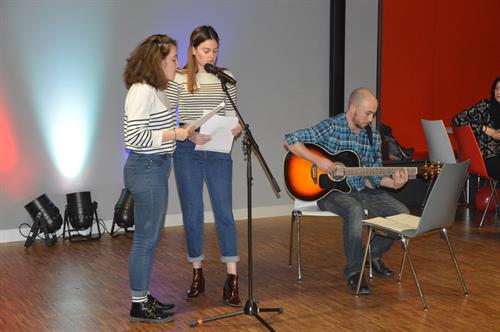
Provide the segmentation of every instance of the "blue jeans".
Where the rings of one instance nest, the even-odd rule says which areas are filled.
[[[124,174],[125,186],[132,194],[134,202],[134,215],[135,231],[128,260],[128,269],[132,296],[144,296],[150,288],[151,273],[156,249],[165,220],[168,197],[168,179],[171,169],[171,154],[157,155],[151,155],[136,153],[131,151],[124,167]]]
[[[210,197],[221,255],[221,261],[226,263],[240,261],[237,252],[237,237],[236,228],[232,211],[232,160],[229,153],[224,153],[204,151],[194,151],[195,144],[190,141],[177,142],[176,151],[174,155],[174,171],[183,217],[183,221],[188,253],[187,259],[190,263],[204,260],[203,249],[203,231],[204,219],[203,186],[205,181]]]
[[[397,200],[388,193],[380,189],[371,189],[367,188],[359,192],[353,188],[351,193],[347,194],[336,192],[332,192],[317,202],[321,210],[330,211],[337,214],[343,218],[343,231],[344,253],[346,257],[346,265],[344,269],[344,274],[348,278],[361,270],[363,250],[362,237],[362,221],[365,217],[364,209],[367,209],[370,214],[383,217],[403,213],[409,213],[408,209],[404,204]],[[380,259],[383,253],[389,250],[392,245],[394,240],[392,238],[375,235],[371,248],[372,260]]]

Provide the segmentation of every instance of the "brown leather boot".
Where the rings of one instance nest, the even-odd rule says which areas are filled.
[[[238,286],[238,276],[234,274],[227,274],[227,275],[223,290],[223,300],[224,304],[231,306],[237,307],[241,307],[241,302],[239,297]]]
[[[203,275],[202,268],[198,268],[200,269],[193,269],[193,277],[191,287],[187,290],[186,295],[186,299],[190,299],[198,296],[199,294],[204,292],[205,286],[205,280]]]

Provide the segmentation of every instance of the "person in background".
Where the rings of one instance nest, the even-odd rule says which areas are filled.
[[[182,211],[184,228],[187,245],[187,261],[192,263],[193,271],[192,283],[186,294],[186,299],[192,299],[205,291],[205,280],[202,269],[203,253],[203,232],[204,220],[203,187],[205,182],[210,196],[221,255],[220,260],[225,263],[227,272],[222,294],[223,303],[232,306],[241,306],[238,287],[237,263],[239,259],[237,248],[237,234],[232,209],[232,161],[230,153],[206,151],[196,151],[194,146],[204,144],[210,140],[210,136],[195,132],[189,136],[189,140],[178,144],[174,157],[174,172]],[[189,43],[187,65],[176,74],[175,81],[166,89],[173,108],[178,106],[179,122],[185,127],[202,116],[204,111],[212,109],[224,100],[225,105],[224,116],[235,116],[235,112],[221,86],[221,81],[215,76],[206,72],[203,65],[208,64],[215,65],[219,48],[219,38],[217,32],[210,26],[200,26],[192,31]],[[237,88],[231,83],[227,88],[232,100],[236,102]],[[233,135],[238,136],[242,128],[238,123],[232,130]],[[227,69],[226,74],[233,76]]]
[[[190,132],[190,128],[176,128],[176,115],[172,111],[164,91],[169,80],[173,80],[178,66],[176,41],[167,35],[156,34],[147,38],[134,49],[128,59],[124,73],[124,81],[128,90],[125,102],[124,127],[125,143],[129,153],[124,169],[124,177],[125,187],[133,194],[135,231],[128,261],[128,266],[132,303],[130,311],[130,321],[151,322],[160,323],[174,320],[175,304],[162,304],[150,292],[151,273],[156,249],[165,220],[168,196],[168,179],[171,168],[172,155],[176,146],[176,140],[185,140]]]
[[[284,144],[287,149],[296,155],[311,162],[323,171],[332,172],[336,170],[336,164],[328,158],[314,153],[307,148],[303,143],[313,143],[319,145],[332,154],[347,150],[354,151],[359,157],[362,166],[373,167],[378,167],[382,165],[381,156],[381,139],[379,133],[370,127],[378,107],[377,99],[368,88],[358,88],[352,92],[349,99],[348,108],[346,112],[327,119],[310,128],[302,129],[286,135]],[[394,189],[402,188],[408,180],[408,173],[406,169],[397,170],[392,176],[349,176],[346,181],[351,187],[351,191],[347,193],[332,191],[317,202],[319,208],[340,215],[343,219],[343,231],[344,253],[346,257],[346,265],[344,269],[344,273],[348,281],[347,287],[355,294],[359,278],[362,278],[360,293],[367,294],[371,292],[366,281],[360,274],[362,259],[362,221],[365,217],[365,209],[375,215],[384,217],[409,212],[408,208],[385,191],[380,189],[381,186]],[[371,248],[371,255],[373,272],[382,277],[393,277],[394,273],[386,267],[381,258],[382,254],[390,249],[394,240],[388,237],[375,235]]]
[[[495,179],[500,179],[500,76],[493,81],[491,88],[491,94],[489,99],[482,100],[456,115],[452,120],[452,126],[464,126],[469,125],[473,131],[482,153],[489,176]]]

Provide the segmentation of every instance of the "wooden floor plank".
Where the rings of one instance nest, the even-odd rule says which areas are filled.
[[[376,278],[371,282],[372,294],[357,298],[348,291],[342,272],[344,261],[342,245],[342,224],[339,218],[303,218],[302,226],[304,283],[298,284],[295,255],[292,269],[288,268],[288,254],[290,219],[285,217],[254,220],[253,298],[259,299],[259,307],[284,307],[284,314],[260,313],[278,331],[492,331],[500,329],[500,239],[499,216],[490,212],[484,228],[477,228],[480,213],[460,207],[457,216],[457,221],[449,234],[471,295],[465,298],[444,241],[436,234],[412,241],[411,250],[429,309],[427,313],[423,311],[410,271],[407,267],[401,285],[394,280]],[[245,315],[208,323],[201,328],[189,329],[186,321],[238,311],[222,305],[221,301],[225,272],[224,265],[219,262],[219,253],[213,224],[205,225],[205,260],[206,293],[199,298],[189,301],[184,300],[184,293],[190,283],[191,267],[185,260],[185,247],[182,227],[165,228],[159,245],[153,273],[152,291],[161,301],[177,303],[176,322],[164,324],[128,323],[129,293],[127,261],[131,240],[123,235],[114,239],[105,234],[99,241],[79,242],[58,241],[53,247],[48,247],[39,239],[27,250],[21,242],[0,245],[0,331],[186,331],[190,330],[211,331],[267,331],[254,317]],[[248,298],[247,249],[247,221],[238,221],[240,256],[240,292],[243,301]],[[392,270],[397,270],[402,251],[396,243],[383,259]]]

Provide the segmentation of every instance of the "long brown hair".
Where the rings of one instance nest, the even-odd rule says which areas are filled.
[[[198,88],[196,80],[196,74],[198,70],[197,62],[194,54],[193,53],[193,47],[196,48],[202,43],[207,40],[215,40],[219,45],[219,38],[217,33],[213,27],[204,25],[198,27],[193,30],[190,37],[190,41],[188,49],[188,60],[186,65],[181,72],[187,74],[187,90],[191,93],[195,92]]]
[[[168,81],[161,67],[161,63],[168,55],[172,48],[172,46],[177,47],[177,42],[172,38],[163,34],[156,34],[150,36],[140,43],[132,52],[127,61],[123,76],[126,87],[128,88],[135,83],[145,82],[159,90],[167,89]]]

